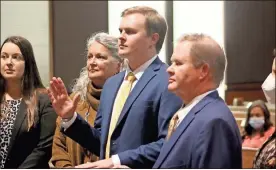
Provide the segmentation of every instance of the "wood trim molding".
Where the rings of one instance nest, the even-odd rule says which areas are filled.
[[[239,83],[235,84],[229,84],[227,85],[227,89],[225,93],[225,100],[228,105],[232,105],[233,103],[234,98],[241,98],[245,101],[252,101],[260,99],[265,101],[266,103],[266,99],[264,95],[261,87],[262,83]]]
[[[244,91],[249,90],[247,91],[252,90],[260,90],[261,88],[262,83],[258,83],[260,82],[256,83],[237,83],[227,84],[227,90],[230,91],[237,91],[241,90]]]
[[[173,1],[165,1],[165,16],[167,23],[168,27],[166,41],[164,42],[164,46],[166,46],[166,63],[169,65],[171,65],[171,63],[170,59],[173,52]]]
[[[49,8],[49,64],[50,68],[49,73],[49,80],[51,80],[51,79],[54,75],[54,64],[53,60],[54,60],[53,56],[54,52],[53,54],[54,47],[53,45],[54,41],[53,38],[54,40],[53,25],[53,14],[52,16],[53,10],[53,3],[52,1],[48,1],[49,3],[48,2]]]

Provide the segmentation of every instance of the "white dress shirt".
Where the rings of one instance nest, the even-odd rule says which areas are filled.
[[[134,75],[136,79],[133,83],[132,86],[131,90],[133,90],[133,89],[137,83],[138,81],[142,76],[145,71],[149,66],[157,57],[157,55],[155,55],[155,56],[143,64],[135,70],[133,71],[130,69],[128,63],[126,67],[125,77],[124,77],[125,79],[129,72],[132,72]],[[124,81],[128,81],[126,80],[124,79]]]
[[[125,77],[129,74],[127,73],[132,72],[134,75],[136,79],[133,83],[131,89],[132,91],[133,89],[139,80],[142,76],[145,71],[158,56],[159,55],[155,55],[155,56],[151,58],[151,59],[147,61],[135,70],[133,72],[130,68],[128,64],[127,64],[124,79],[124,81],[129,81],[125,79]],[[68,121],[62,121],[61,125],[64,129],[65,130],[69,128],[74,122],[76,120],[77,114],[76,112],[75,112],[73,117]],[[112,155],[112,157],[111,158],[114,165],[121,165],[120,160],[117,154],[116,155]],[[122,85],[124,83],[123,81]],[[114,109],[114,106],[113,107]]]
[[[186,116],[196,104],[197,104],[206,96],[212,92],[216,91],[215,90],[211,90],[211,91],[206,92],[194,98],[191,102],[186,105],[184,106],[186,107],[181,107],[181,108],[177,113],[179,118],[177,123],[176,126],[177,128],[182,121],[183,121]]]

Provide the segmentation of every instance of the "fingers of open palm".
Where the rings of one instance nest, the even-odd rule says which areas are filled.
[[[66,98],[59,96],[56,100],[52,101],[54,102],[52,103],[55,110],[58,114],[58,115],[62,116],[67,113],[68,109],[69,111],[71,106],[70,102],[72,101],[67,101]]]
[[[50,89],[48,88],[47,87],[47,92],[51,102],[53,103],[55,99],[54,98],[52,94]]]
[[[60,78],[58,79],[53,79],[50,83],[50,89],[54,98],[56,99],[59,104],[61,102],[62,103],[68,99],[66,98],[70,98],[69,97],[67,93],[66,89],[63,83],[60,83],[60,81],[62,81]]]
[[[94,164],[89,162],[90,163],[86,163],[81,165],[76,166],[75,168],[91,168],[95,167]]]
[[[131,169],[127,166],[123,165],[116,165],[112,168],[115,169]]]
[[[68,94],[65,86],[63,82],[59,76],[57,79],[57,87],[60,93],[66,95]]]
[[[67,99],[69,99],[68,95],[66,94],[64,94],[60,93],[57,97],[57,101],[60,102],[64,103]]]
[[[85,165],[86,164],[82,164],[82,165],[75,166],[74,168],[80,168],[81,169],[86,168]]]
[[[51,93],[51,94],[53,97],[53,98],[57,99],[57,97],[59,94],[57,87],[57,85],[55,81],[50,81],[50,89],[49,89]]]

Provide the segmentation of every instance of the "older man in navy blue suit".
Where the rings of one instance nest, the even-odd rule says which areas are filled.
[[[211,37],[203,34],[190,34],[180,38],[178,43],[171,58],[172,64],[167,70],[170,75],[168,89],[180,96],[186,105],[174,115],[171,121],[167,139],[162,148],[159,157],[152,168],[242,168],[241,140],[238,128],[233,115],[223,100],[220,98],[216,89],[219,85],[223,78],[226,65],[226,58],[222,49]]]
[[[223,79],[226,66],[226,57],[221,47],[209,36],[202,34],[188,34],[181,37],[178,42],[171,58],[172,65],[166,70],[170,75],[168,89],[182,98],[184,106],[175,113],[170,122],[168,134],[161,150],[160,154],[153,167],[154,168],[172,168],[176,169],[185,168],[238,168],[242,168],[242,150],[240,133],[233,115],[223,100],[220,98],[216,89]],[[126,166],[117,166],[117,168],[129,168]]]
[[[68,136],[93,153],[99,155],[102,160],[92,163],[88,163],[78,166],[80,168],[111,168],[122,164],[134,168],[151,168],[156,160],[165,139],[167,132],[169,121],[175,112],[181,107],[182,103],[181,99],[174,94],[168,91],[168,80],[167,65],[160,60],[157,54],[160,50],[164,41],[167,28],[166,20],[154,9],[147,7],[134,7],[125,10],[122,14],[122,18],[119,30],[120,32],[118,52],[120,56],[128,59],[128,65],[125,71],[118,74],[108,79],[104,85],[94,128],[89,126],[78,114],[74,112],[79,97],[75,97],[72,101],[67,97],[63,82],[59,79],[53,78],[50,84],[50,89],[49,94],[52,100],[54,108],[59,116],[63,118],[63,132]]]

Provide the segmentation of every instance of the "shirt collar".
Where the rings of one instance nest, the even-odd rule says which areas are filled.
[[[180,110],[177,114],[178,114],[179,118],[180,119],[184,117],[185,117],[186,114],[197,104],[206,96],[211,93],[215,91],[216,90],[212,90],[208,91],[200,95],[195,97],[191,102],[184,106],[184,104],[183,104],[181,109]]]
[[[130,72],[132,72],[135,76],[137,81],[138,80],[139,80],[144,72],[149,66],[158,56],[157,53],[156,55],[147,61],[135,70],[133,71],[131,70],[128,64],[128,62],[127,62],[125,75],[124,79],[128,74]]]
[[[188,105],[187,103],[187,106],[191,105],[195,105],[196,104],[200,101],[206,96],[211,93],[215,91],[216,90],[211,90],[209,91],[208,91],[200,95],[195,97]]]

